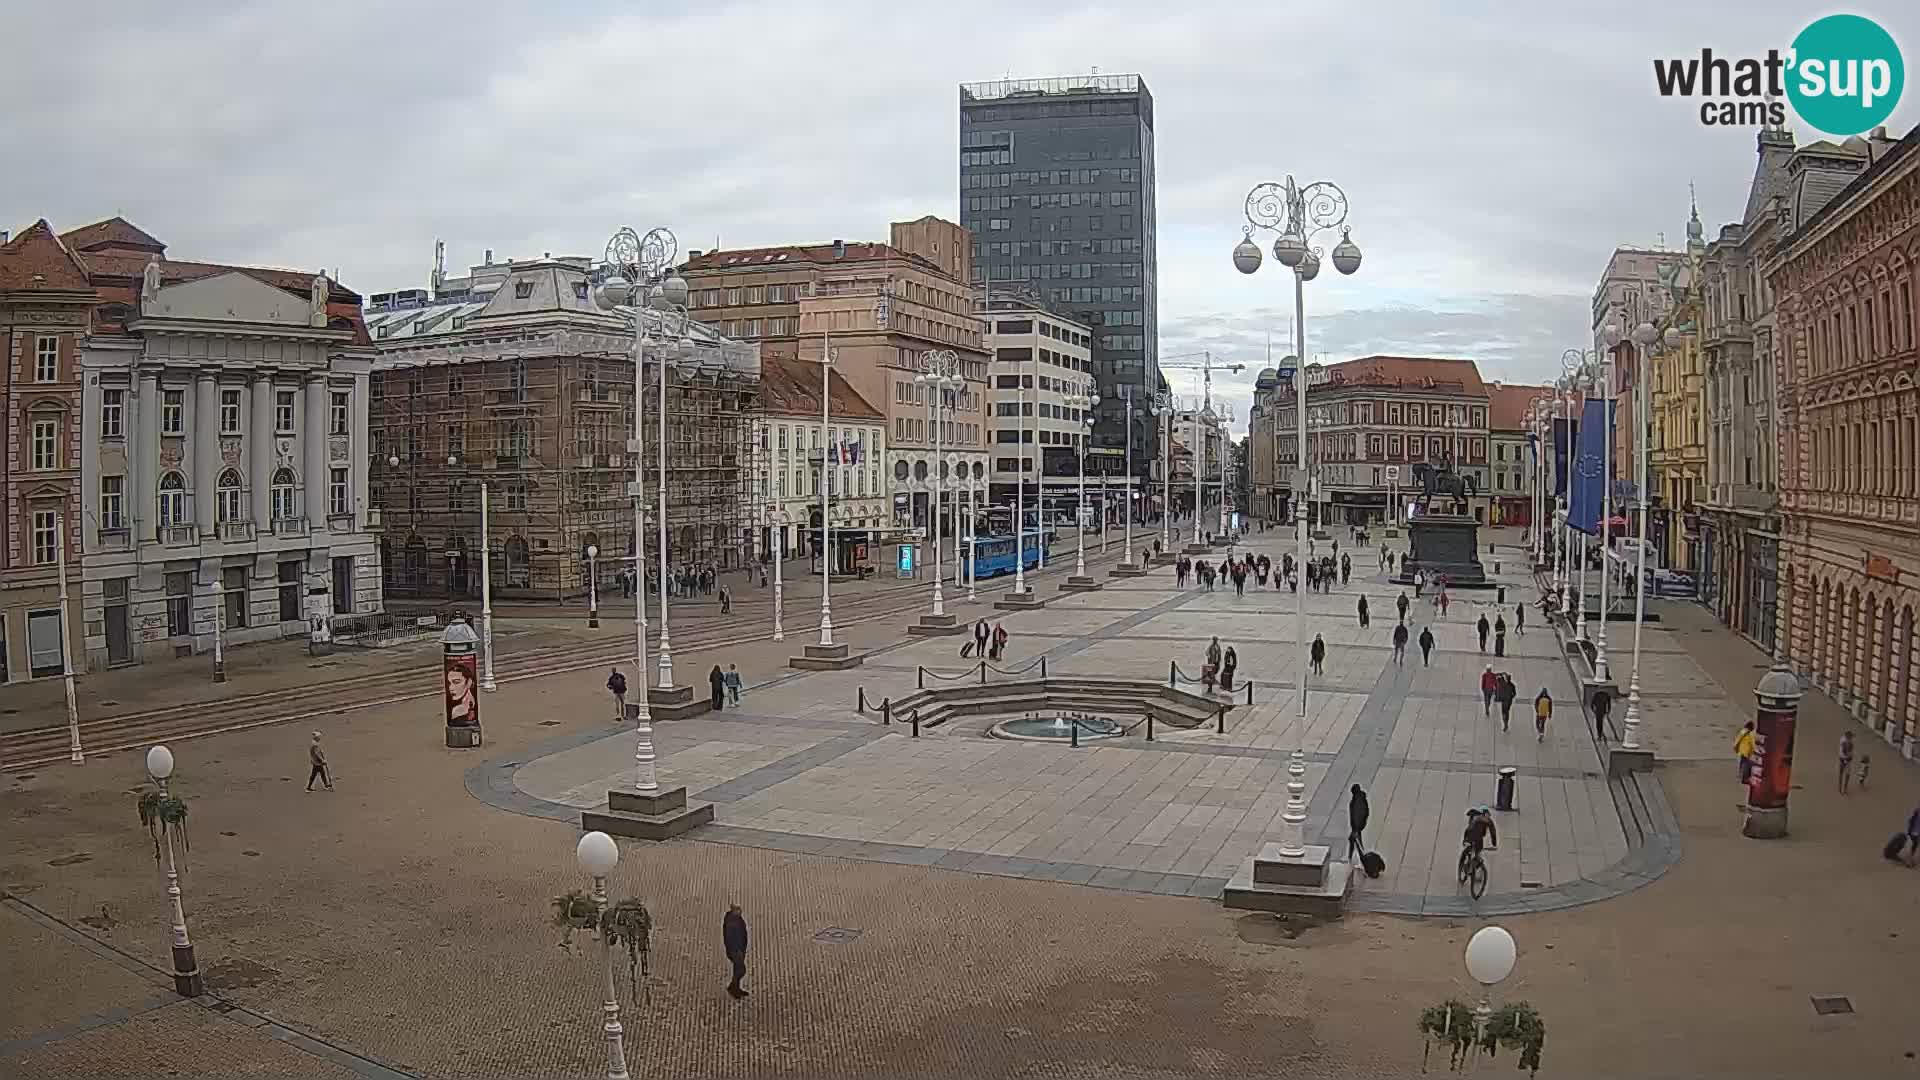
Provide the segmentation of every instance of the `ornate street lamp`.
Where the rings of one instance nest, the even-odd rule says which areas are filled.
[[[922,368],[913,381],[924,387],[927,393],[928,421],[931,430],[932,464],[930,471],[930,502],[928,520],[928,537],[933,556],[932,591],[932,615],[938,618],[945,615],[941,576],[940,551],[940,522],[941,500],[947,465],[940,456],[942,416],[951,412],[950,396],[964,386],[959,359],[955,351],[942,349],[925,353]]]

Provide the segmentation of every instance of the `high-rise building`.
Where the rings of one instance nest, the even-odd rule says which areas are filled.
[[[1124,447],[1126,408],[1121,386],[1130,384],[1134,402],[1146,401],[1161,385],[1157,349],[1153,99],[1138,75],[1093,75],[961,84],[959,91],[959,187],[961,223],[974,235],[973,281],[989,297],[998,283],[1032,286],[1045,301],[1093,327],[1094,371],[1102,401],[1096,412],[1095,447]],[[1151,417],[1136,409],[1131,474],[1144,478],[1158,455],[1157,429]]]

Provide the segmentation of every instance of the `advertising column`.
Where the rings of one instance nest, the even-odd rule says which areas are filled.
[[[445,745],[450,748],[471,748],[481,745],[478,657],[478,635],[466,622],[453,622],[443,634],[443,664]]]
[[[1798,705],[1803,692],[1796,676],[1782,663],[1777,662],[1754,689],[1758,704],[1743,835],[1752,838],[1780,838],[1788,835],[1788,807]]]

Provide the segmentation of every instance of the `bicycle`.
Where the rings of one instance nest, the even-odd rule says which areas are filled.
[[[1464,845],[1458,864],[1458,876],[1461,883],[1468,885],[1471,896],[1476,900],[1483,897],[1488,881],[1488,869],[1480,852],[1476,851],[1472,845]]]

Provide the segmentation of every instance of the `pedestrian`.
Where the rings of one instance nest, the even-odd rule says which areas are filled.
[[[1002,660],[1009,636],[1002,623],[996,623],[993,630],[991,639],[991,659]]]
[[[730,966],[731,977],[726,991],[736,999],[747,997],[749,993],[741,984],[746,974],[746,956],[748,948],[748,928],[738,904],[730,904],[723,920],[723,947]]]
[[[726,586],[721,586],[719,590],[719,597],[721,614],[730,614],[732,609],[732,598],[730,590]]]
[[[1476,625],[1480,652],[1484,654],[1486,650],[1491,626],[1483,613],[1479,618]]]
[[[1405,650],[1408,638],[1408,630],[1404,622],[1397,623],[1392,635],[1394,660],[1396,664],[1403,664]]]
[[[1905,826],[1907,845],[1906,860],[1909,866],[1913,865],[1915,855],[1920,852],[1920,806],[1917,807],[1910,813]]]
[[[1431,652],[1434,646],[1435,639],[1431,633],[1431,629],[1428,627],[1423,629],[1418,641],[1423,653],[1423,660],[1424,666],[1430,667]]]
[[[321,745],[321,733],[313,730],[309,750],[310,764],[311,768],[306,790],[311,792],[315,778],[322,780],[326,790],[332,791],[334,787],[331,777],[328,763]]]
[[[1324,663],[1326,652],[1326,648],[1322,635],[1316,634],[1315,638],[1310,647],[1310,656],[1313,675],[1324,675]]]
[[[1443,583],[1437,596],[1436,601],[1440,614],[1443,618],[1447,615],[1450,602],[1450,597]]]
[[[1494,627],[1495,657],[1504,657],[1506,645],[1506,635],[1507,629],[1503,616],[1497,616]]]
[[[1525,612],[1526,608],[1524,602],[1516,604],[1516,621],[1515,626],[1516,634],[1524,634]]]
[[[606,686],[616,701],[616,723],[623,722],[626,716],[625,696],[627,689],[627,684],[623,673],[619,669],[613,668],[607,681]]]
[[[1857,784],[1861,790],[1867,790],[1871,759],[1871,755],[1863,751],[1861,755],[1857,780]]]
[[[991,632],[986,620],[981,617],[976,623],[973,629],[971,645],[967,648],[963,648],[961,655],[965,657],[969,655],[969,648],[973,655],[977,655],[981,659],[985,661]]]
[[[1838,774],[1838,789],[1841,794],[1849,793],[1851,773],[1851,767],[1854,755],[1854,739],[1851,731],[1844,731],[1841,737],[1838,750],[1839,769]]]
[[[1538,738],[1543,739],[1546,724],[1552,713],[1553,705],[1551,697],[1546,688],[1542,688],[1534,700],[1534,705],[1536,728]]]
[[[1755,721],[1748,720],[1737,735],[1734,744],[1739,782],[1743,785],[1749,784],[1752,771],[1756,740]]]
[[[1607,724],[1611,705],[1611,697],[1604,688],[1596,690],[1591,701],[1595,725],[1595,735],[1597,742],[1606,743],[1609,739]]]
[[[1502,710],[1502,732],[1508,731],[1511,709],[1517,697],[1517,689],[1509,674],[1502,673],[1499,678],[1499,684],[1495,697]]]
[[[723,681],[731,704],[735,706],[739,705],[742,688],[742,679],[735,664],[730,663],[723,677]]]
[[[1231,692],[1238,661],[1236,650],[1230,646],[1224,650],[1220,670],[1220,687],[1222,691]]]
[[[1499,684],[1498,679],[1490,665],[1484,668],[1480,681],[1480,687],[1483,697],[1483,716],[1490,716],[1491,709]]]
[[[1340,580],[1343,587],[1350,582],[1351,564],[1348,556],[1342,555],[1340,562]]]
[[[1359,626],[1363,629],[1368,628],[1370,621],[1368,601],[1363,593],[1358,599],[1357,608]]]
[[[1370,805],[1367,795],[1360,784],[1354,783],[1351,787],[1349,807],[1350,834],[1348,852],[1350,856],[1364,855],[1363,832],[1368,823],[1370,815]]]
[[[724,675],[720,667],[716,664],[711,668],[708,678],[710,689],[710,698],[711,708],[715,711],[721,711],[724,707],[724,690],[725,682]]]
[[[1400,593],[1397,599],[1396,604],[1400,621],[1404,624],[1410,604],[1408,597],[1404,589]]]
[[[1415,588],[1414,595],[1416,598],[1421,596],[1426,584],[1426,575],[1424,570],[1417,570],[1414,575],[1414,584]]]

